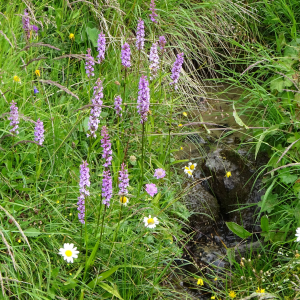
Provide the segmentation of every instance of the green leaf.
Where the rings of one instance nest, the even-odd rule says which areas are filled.
[[[267,232],[269,231],[269,221],[267,216],[265,214],[261,219],[261,227],[262,231]]]
[[[226,249],[228,258],[230,265],[234,265],[233,264],[235,261],[235,249],[233,248],[228,248]]]
[[[284,87],[284,79],[283,81],[282,77],[276,76],[276,79],[273,79],[270,84],[270,88],[272,92],[275,90],[279,91],[277,92],[282,92]]]
[[[89,287],[93,289],[94,289],[96,285],[100,283],[100,281],[101,281],[109,277],[110,276],[119,269],[120,266],[116,266],[114,267],[109,270],[104,272],[99,275],[88,284]]]
[[[288,184],[293,183],[297,180],[298,176],[296,175],[291,174],[287,173],[281,173],[283,174],[279,174],[279,176],[281,180],[284,184]]]
[[[294,195],[298,197],[299,200],[300,198],[300,183],[298,182],[296,182],[293,187],[294,193]]]
[[[38,229],[34,228],[29,228],[25,230],[24,233],[27,237],[36,237],[42,234]]]
[[[263,212],[267,211],[269,214],[273,210],[278,203],[279,201],[277,199],[278,195],[276,194],[272,194],[268,195],[266,194],[260,198],[262,198],[262,201],[258,202],[257,204],[260,208],[261,206],[261,212]]]
[[[265,210],[266,201],[269,195],[273,189],[273,185],[274,186],[277,179],[278,178],[275,178],[272,183],[268,188],[264,196],[262,196],[262,201],[258,203],[258,206],[262,207],[261,208],[261,212],[263,212],[267,210],[266,208]]]
[[[226,222],[227,227],[235,234],[241,238],[246,238],[252,235],[252,234],[245,229],[241,226],[234,222]]]
[[[103,282],[99,282],[98,285],[102,287],[105,290],[111,294],[119,299],[123,299],[120,295],[117,289],[117,286],[112,287],[107,284]]]
[[[62,289],[67,290],[72,289],[76,287],[77,285],[77,280],[75,280],[71,277],[68,278],[68,279],[64,284],[65,287]]]
[[[249,127],[245,124],[243,122],[238,115],[235,109],[234,102],[233,105],[233,115],[235,120],[238,125],[247,128],[245,129],[249,129]]]
[[[177,160],[172,162],[171,165],[177,164],[180,163],[186,162],[190,161],[187,159],[183,159],[185,160]]]
[[[98,47],[97,46],[98,35],[100,34],[100,32],[97,28],[93,28],[87,27],[86,30],[89,40],[91,41],[94,47]]]

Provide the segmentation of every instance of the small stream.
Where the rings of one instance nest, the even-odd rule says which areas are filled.
[[[234,222],[241,225],[250,232],[260,232],[259,221],[256,216],[260,209],[254,204],[261,200],[261,196],[265,193],[261,189],[261,182],[256,176],[257,169],[267,161],[264,157],[259,157],[255,160],[249,145],[241,144],[241,140],[246,140],[242,132],[231,132],[227,128],[239,128],[232,115],[232,102],[239,98],[243,91],[239,89],[235,89],[230,92],[219,93],[227,87],[221,86],[209,91],[206,98],[202,97],[198,110],[192,111],[193,122],[201,122],[197,116],[200,112],[205,123],[211,123],[215,125],[207,125],[208,129],[214,128],[209,135],[206,129],[199,127],[195,131],[200,131],[200,133],[190,135],[186,138],[184,149],[177,154],[179,159],[187,159],[197,164],[193,179],[186,182],[188,191],[184,199],[185,203],[190,211],[194,212],[190,219],[190,232],[193,238],[185,247],[183,258],[177,263],[186,271],[179,284],[179,288],[183,289],[196,299],[210,299],[212,294],[203,290],[210,290],[207,284],[200,288],[197,287],[195,278],[191,277],[189,272],[211,281],[212,284],[224,290],[221,281],[214,281],[214,277],[224,277],[224,268],[228,270],[230,266],[226,256],[226,248],[236,248],[236,259],[238,259],[251,249],[259,247],[260,243],[253,238],[246,241],[243,241],[227,229],[225,222]],[[230,177],[225,176],[227,172],[232,172]],[[216,98],[216,93],[221,96]]]

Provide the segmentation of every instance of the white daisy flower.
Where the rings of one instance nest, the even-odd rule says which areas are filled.
[[[158,219],[155,217],[151,218],[151,215],[149,215],[149,218],[145,217],[144,218],[145,227],[151,228],[155,228],[159,223]]]
[[[296,237],[297,237],[296,242],[300,242],[300,228],[299,226],[296,230],[296,235],[295,233]]]
[[[193,177],[193,172],[189,167],[185,166],[184,169],[184,174],[185,172],[188,176],[189,177]]]
[[[189,167],[191,171],[194,171],[197,165],[196,163],[189,162],[188,164],[188,168]]]
[[[129,202],[128,198],[124,196],[121,196],[119,202],[120,200],[121,205],[127,206],[127,205]]]
[[[65,260],[69,263],[73,263],[73,259],[76,258],[78,258],[79,251],[77,251],[77,247],[74,247],[74,244],[65,243],[63,248],[60,248],[58,254],[62,255]]]

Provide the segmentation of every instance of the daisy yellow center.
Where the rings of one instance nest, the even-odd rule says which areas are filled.
[[[195,166],[193,163],[190,167],[191,171],[192,170],[196,167]]]
[[[187,170],[191,169],[189,167],[185,166],[185,169]]]
[[[191,171],[187,171],[188,174],[191,175],[192,175],[192,172]]]
[[[65,255],[69,257],[72,256],[72,251],[70,250],[66,250],[65,253]]]
[[[124,204],[127,202],[127,198],[124,196],[120,198],[120,202]]]
[[[148,224],[150,225],[154,224],[154,219],[153,218],[149,218],[147,221]]]

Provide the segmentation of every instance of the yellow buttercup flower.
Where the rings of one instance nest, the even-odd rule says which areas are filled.
[[[218,278],[216,277],[215,276],[214,281],[217,281]]]
[[[203,286],[204,284],[203,280],[200,278],[199,278],[197,282],[197,285],[199,285]]]
[[[20,77],[19,77],[15,75],[13,78],[14,81],[16,82],[20,82]]]
[[[40,70],[35,70],[35,75],[39,77],[40,77]]]
[[[234,291],[230,291],[229,293],[229,297],[233,299],[236,297],[236,293]]]
[[[187,117],[187,113],[185,112],[181,113],[183,114],[183,116]]]
[[[183,147],[180,147],[180,150],[183,150]]]
[[[18,243],[21,243],[21,239],[18,239]]]
[[[256,291],[256,293],[265,293],[265,289],[261,289],[258,287]]]
[[[182,127],[184,125],[180,124],[179,123],[178,127]]]
[[[70,33],[69,38],[69,39],[74,40],[75,38],[74,34],[72,33]]]
[[[215,296],[212,296],[211,299],[215,299]]]
[[[228,178],[232,176],[230,171],[226,173],[227,174],[224,176]]]

